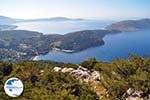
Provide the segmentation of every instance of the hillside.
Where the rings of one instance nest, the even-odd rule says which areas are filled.
[[[24,60],[32,58],[32,57],[37,55],[42,54],[48,53],[51,48],[50,43],[52,43],[57,37],[57,35],[52,35],[49,37],[45,36],[42,34],[38,32],[29,31],[21,30],[12,30],[8,31],[0,31],[0,59],[5,61],[5,60],[9,61],[7,60],[13,61]]]
[[[49,61],[25,61],[13,63],[7,62],[0,62],[0,96],[2,100],[27,100],[25,99],[34,100],[90,100],[146,100],[150,99],[149,94],[150,96],[150,77],[149,79],[150,73],[150,56],[138,56],[130,54],[130,59],[115,59],[111,62],[107,62],[97,61],[93,57],[85,61],[78,65],[69,63],[61,63]],[[15,98],[10,97],[4,92],[3,85],[9,77],[17,77],[23,81],[24,87],[24,91],[19,97]]]
[[[104,44],[103,37],[107,34],[112,34],[120,32],[118,31],[114,31],[96,30],[88,30],[70,33],[63,35],[54,34],[48,35],[43,35],[42,33],[30,31],[20,30],[11,30],[7,31],[0,31],[0,60],[4,60],[8,61],[8,60],[12,61],[25,60],[30,59],[35,56],[42,54],[47,54],[49,51],[54,49],[55,48],[59,49],[65,52],[67,51],[65,50],[71,50],[74,52],[80,51],[86,49],[90,47],[103,45]]]
[[[28,38],[37,37],[42,35],[42,33],[32,31],[20,30],[10,30],[6,31],[0,31],[0,38],[6,38],[4,39],[9,38],[13,38],[17,39]]]
[[[104,45],[103,37],[105,36],[105,35],[118,33],[120,31],[115,31],[99,30],[83,30],[85,31],[81,31],[69,33],[62,36],[60,40],[53,43],[52,44],[53,47],[56,48],[75,51],[80,51],[86,49],[90,47]]]
[[[150,19],[142,19],[138,20],[128,20],[117,22],[107,26],[106,29],[107,30],[112,30],[127,31],[133,31],[143,29],[150,29]]]

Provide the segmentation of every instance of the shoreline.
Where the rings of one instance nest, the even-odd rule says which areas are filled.
[[[31,60],[35,61],[39,61],[38,60],[39,55],[32,57]]]
[[[76,51],[74,50],[70,50],[57,48],[56,47],[51,49],[53,50],[51,51],[59,51],[67,53],[74,53]]]

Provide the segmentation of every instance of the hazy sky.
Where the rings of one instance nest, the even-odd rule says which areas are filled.
[[[114,18],[133,17],[145,17],[143,18],[149,17],[150,19],[150,0],[0,0],[0,15],[2,15],[15,18],[23,18],[27,19],[32,18],[44,18],[61,16],[63,17],[82,18]]]

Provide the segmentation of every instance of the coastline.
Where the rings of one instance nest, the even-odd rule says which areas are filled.
[[[38,59],[39,55],[37,56],[35,56],[30,59],[34,61],[38,61]]]
[[[68,53],[74,53],[76,51],[74,50],[69,50],[57,48],[52,48],[51,52],[52,51],[58,51]],[[38,57],[41,55],[39,55],[31,57],[31,60],[36,61],[38,61]],[[47,53],[43,55],[45,55],[49,53],[50,51]]]
[[[51,49],[53,50],[51,51],[59,51],[67,53],[73,53],[77,51],[73,50],[70,50],[57,48],[56,47]]]

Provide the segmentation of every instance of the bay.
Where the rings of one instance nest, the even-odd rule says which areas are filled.
[[[138,30],[140,31],[127,32],[123,32],[118,34],[108,35],[104,37],[105,44],[103,46],[93,47],[90,48],[79,52],[73,53],[67,53],[59,51],[50,51],[49,53],[45,55],[41,55],[37,57],[36,56],[36,60],[51,60],[60,62],[64,62],[79,63],[89,58],[95,57],[97,60],[107,61],[111,61],[113,59],[118,57],[119,58],[123,57],[127,58],[128,57],[128,53],[131,53],[139,55],[146,54],[150,54],[150,30]],[[104,29],[105,27],[106,26],[114,22],[112,21],[108,21],[88,20],[84,20],[82,21],[61,21],[37,22],[36,22],[16,23],[18,24],[14,24],[18,26],[17,30],[18,29],[22,29],[26,30],[42,32],[44,34],[64,34],[75,31],[85,30]]]
[[[150,30],[140,30],[138,31],[128,32],[124,32],[117,34],[112,35],[108,35],[104,37],[105,44],[103,46],[93,47],[80,52],[74,53],[67,53],[59,51],[52,51],[45,55],[41,55],[37,57],[37,60],[51,60],[60,62],[64,62],[79,63],[89,58],[91,58],[93,57],[97,59],[98,60],[106,61],[110,61],[115,58],[123,58],[121,57],[127,58],[129,53],[138,54],[136,55],[150,54]]]

